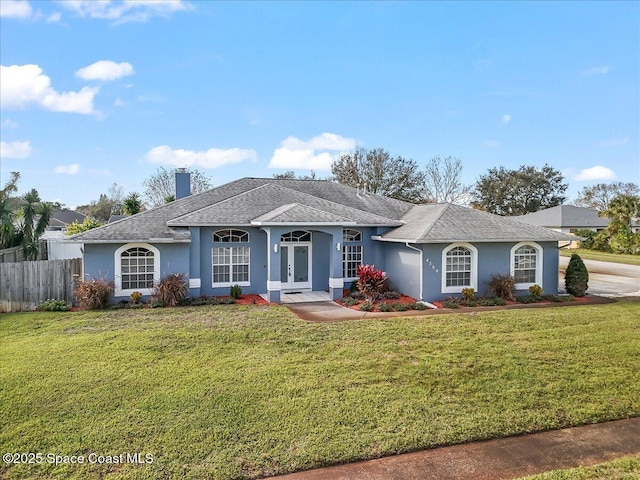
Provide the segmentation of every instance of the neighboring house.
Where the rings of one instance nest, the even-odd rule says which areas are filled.
[[[450,204],[417,205],[363,192],[331,181],[257,178],[243,178],[198,194],[189,195],[189,173],[176,173],[176,201],[74,236],[72,240],[84,243],[84,278],[105,278],[115,283],[115,298],[127,298],[134,290],[150,296],[154,282],[171,273],[183,273],[188,280],[190,295],[228,295],[230,285],[239,284],[245,293],[263,294],[270,301],[279,302],[287,292],[326,291],[336,300],[356,277],[357,265],[372,264],[387,273],[392,288],[419,299],[430,301],[461,293],[462,288],[469,287],[484,295],[488,293],[487,282],[492,274],[512,274],[517,279],[519,291],[537,283],[547,292],[556,293],[558,289],[558,241],[570,239],[567,235],[507,218]]]
[[[64,241],[65,233],[68,226],[75,221],[78,223],[82,223],[86,217],[84,214],[71,210],[55,210],[51,217],[47,228],[42,237],[47,243],[47,259],[52,260],[60,259],[81,258],[82,254],[81,244],[75,244]]]
[[[107,222],[109,224],[113,223],[126,217],[126,215],[119,214],[115,214],[110,216]]]
[[[43,238],[55,238],[62,237],[63,233],[69,225],[75,221],[78,223],[82,223],[86,217],[84,214],[71,210],[55,210],[52,214],[47,228],[46,229],[45,234],[43,234]],[[60,233],[52,233],[54,232],[62,232]]]

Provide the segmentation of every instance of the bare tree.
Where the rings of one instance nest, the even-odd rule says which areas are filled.
[[[464,204],[469,202],[470,196],[471,186],[463,184],[461,178],[463,166],[460,159],[449,156],[443,159],[437,155],[431,159],[427,164],[425,168],[425,183],[424,196],[426,202]]]
[[[369,150],[362,148],[358,148],[353,152],[342,155],[332,165],[332,173],[336,182],[361,189],[374,193],[393,198],[416,203],[422,200],[422,193],[424,182],[424,173],[420,172],[415,161],[398,156],[393,157],[385,150],[381,148]]]
[[[175,200],[175,170],[170,170],[160,167],[157,172],[143,182],[144,188],[144,196],[150,206],[157,206]],[[202,172],[195,169],[186,169],[191,175],[190,179],[191,183],[191,193],[198,193],[212,188],[211,179]]]
[[[637,184],[630,182],[614,182],[612,183],[599,183],[582,189],[573,203],[578,206],[594,209],[603,212],[607,210],[611,201],[615,198],[621,195],[640,195],[640,188]]]

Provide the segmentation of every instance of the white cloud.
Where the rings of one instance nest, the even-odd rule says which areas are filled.
[[[74,73],[78,77],[87,80],[95,80],[110,81],[127,76],[132,75],[135,73],[132,65],[127,62],[116,63],[109,60],[101,60],[90,65],[79,69]]]
[[[118,107],[122,107],[126,105],[126,103],[122,100],[120,98],[116,98],[116,100],[114,102],[114,106]]]
[[[616,175],[614,171],[606,167],[598,165],[587,169],[583,169],[575,178],[576,181],[585,181],[608,180],[616,179]]]
[[[154,16],[167,17],[176,12],[188,10],[193,8],[190,4],[181,0],[129,0],[119,1],[104,0],[100,1],[92,0],[63,0],[58,2],[67,9],[82,17],[111,20],[114,25],[131,22],[145,22]]]
[[[595,67],[589,68],[582,71],[582,74],[586,76],[601,75],[606,74],[610,71],[610,67],[608,66],[597,66]]]
[[[269,164],[269,168],[317,170],[323,171],[327,171],[331,170],[331,165],[339,154],[351,150],[356,147],[356,140],[331,133],[324,133],[305,141],[291,136],[282,141],[280,147],[275,150],[273,155]]]
[[[505,124],[509,123],[511,119],[511,115],[510,114],[506,114],[502,116],[502,123]]]
[[[73,175],[78,173],[80,169],[80,165],[76,163],[74,164],[64,165],[60,165],[55,167],[54,172],[58,174],[64,174]]]
[[[0,123],[0,127],[1,129],[10,128],[16,128],[18,127],[18,123],[10,119],[6,119]]]
[[[46,17],[46,23],[55,23],[60,21],[61,19],[61,13],[59,12],[55,12]]]
[[[2,141],[0,144],[0,158],[14,158],[19,159],[26,158],[31,155],[32,149],[29,141],[18,141],[8,142]]]
[[[500,142],[499,142],[495,140],[488,140],[483,144],[488,148],[497,148],[500,146]]]
[[[256,152],[252,149],[242,149],[238,148],[224,149],[211,148],[205,151],[196,151],[180,149],[174,149],[167,145],[163,145],[151,149],[146,155],[147,160],[152,163],[177,167],[181,167],[198,166],[206,168],[217,168],[225,165],[236,164],[247,160],[256,161],[257,157]]]
[[[57,92],[51,86],[51,81],[49,77],[43,74],[42,69],[37,65],[23,65],[0,66],[0,102],[4,108],[24,108],[30,104],[35,104],[48,110],[59,112],[70,112],[84,114],[94,113],[93,100],[100,87],[83,87],[79,92]]]
[[[596,144],[600,147],[622,146],[629,144],[629,139],[630,138],[627,137],[623,138],[615,138],[601,141]]]
[[[25,19],[30,18],[32,14],[32,8],[28,1],[24,0],[2,0],[0,3],[0,17],[12,18]]]

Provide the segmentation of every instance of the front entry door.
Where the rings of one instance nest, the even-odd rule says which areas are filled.
[[[286,245],[281,243],[281,290],[292,290],[311,289],[311,257],[310,253],[311,249],[311,243],[299,243]]]

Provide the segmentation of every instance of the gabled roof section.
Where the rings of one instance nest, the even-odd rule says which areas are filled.
[[[600,217],[597,211],[592,209],[570,205],[561,205],[520,216],[514,218],[526,223],[552,228],[606,228],[610,222],[609,219]]]
[[[253,219],[251,225],[265,225],[283,223],[298,224],[302,223],[311,224],[337,224],[344,225],[355,224],[349,218],[339,215],[326,212],[309,206],[294,203],[284,205]]]
[[[338,221],[341,217],[352,224],[367,225],[386,225],[390,226],[401,225],[400,221],[365,211],[286,187],[279,182],[265,184],[212,205],[174,219],[167,223],[171,226],[185,226],[232,225],[249,225],[258,218],[285,205],[293,203],[299,205],[294,210],[298,222],[305,221],[302,215],[305,210],[312,216],[306,220],[313,223],[319,218],[331,218],[333,222]],[[282,224],[286,215],[279,213],[282,217]]]
[[[427,204],[416,205],[402,218],[405,224],[380,236],[380,240],[387,241],[418,243],[486,242],[537,241],[552,241],[575,240],[575,237],[553,231],[549,229],[520,222],[512,217],[504,217],[452,204]]]

